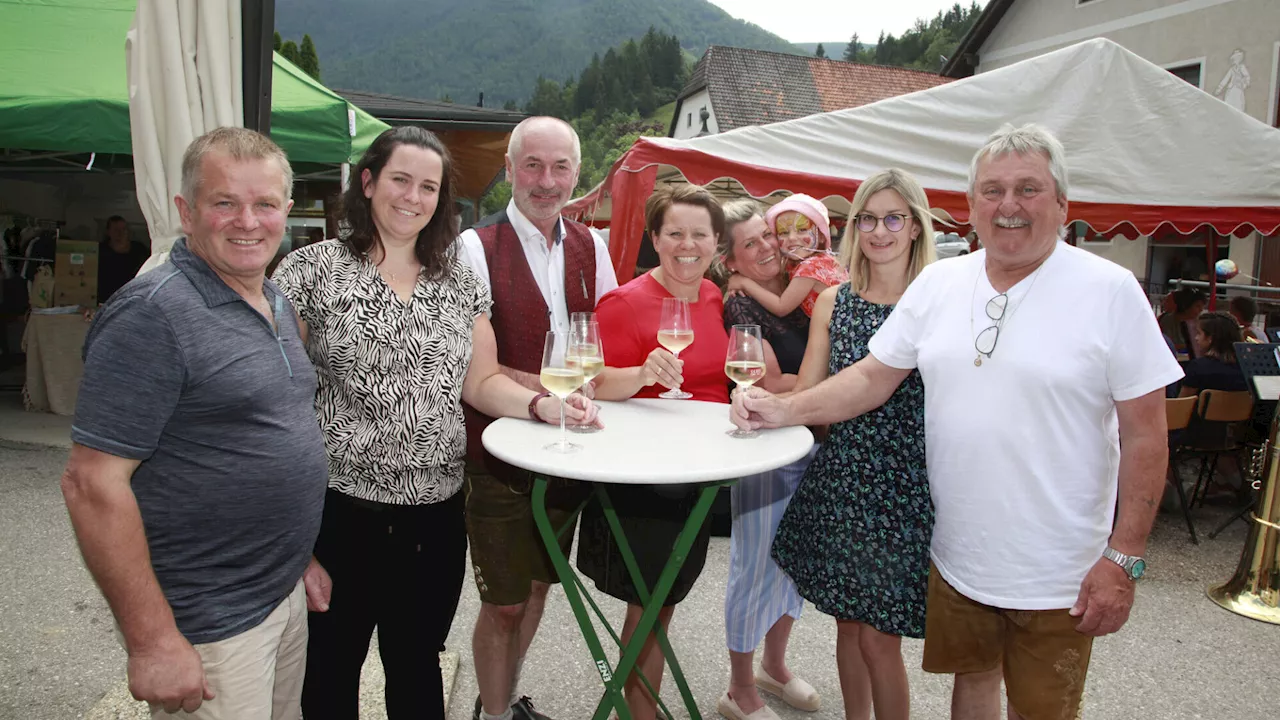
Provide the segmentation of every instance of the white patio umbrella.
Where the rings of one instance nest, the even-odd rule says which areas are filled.
[[[126,37],[126,47],[131,135],[137,197],[148,224],[152,254],[140,273],[163,263],[171,246],[182,233],[180,219],[172,198],[181,192],[181,157],[192,140],[215,127],[243,125],[241,12],[240,0],[138,0],[134,21]]]

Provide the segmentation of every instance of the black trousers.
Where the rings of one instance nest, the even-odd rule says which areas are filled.
[[[413,718],[444,720],[443,691],[438,655],[442,651],[458,604],[465,572],[466,537],[463,493],[436,504],[408,506],[389,505],[359,500],[330,489],[327,493],[322,524],[314,553],[334,581],[329,611],[309,614],[309,642],[302,705],[306,720],[356,720],[358,716],[359,677],[375,626],[378,631],[379,650],[386,677],[386,706],[390,720]]]

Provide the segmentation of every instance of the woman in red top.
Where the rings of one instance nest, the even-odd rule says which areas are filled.
[[[691,185],[658,190],[646,204],[647,227],[660,260],[660,266],[602,297],[596,309],[607,368],[596,380],[596,399],[654,398],[666,388],[680,388],[692,394],[694,400],[729,403],[729,390],[723,367],[729,340],[722,319],[722,297],[716,285],[703,277],[715,256],[718,239],[724,229],[724,214],[715,198],[701,187]],[[653,589],[697,497],[690,486],[619,486],[610,487],[610,497],[646,584]],[[599,505],[592,501],[583,511],[577,565],[604,592],[629,603],[622,636],[628,642],[641,616],[641,602]],[[695,340],[678,358],[657,344],[662,299],[675,296],[689,300]],[[667,628],[676,604],[685,598],[704,566],[710,532],[704,524],[658,619]],[[634,673],[627,681],[625,691],[632,716],[637,720],[653,720],[657,704]],[[648,637],[636,667],[658,691],[665,664],[654,635]],[[655,439],[637,438],[638,443]]]

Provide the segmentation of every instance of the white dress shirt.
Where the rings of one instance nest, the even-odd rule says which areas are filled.
[[[507,216],[520,241],[526,260],[544,300],[552,315],[550,328],[561,333],[569,333],[570,323],[565,294],[569,292],[587,292],[586,277],[570,279],[570,287],[565,288],[565,262],[563,244],[565,233],[563,219],[557,220],[555,241],[549,250],[547,239],[517,208],[514,201],[510,201],[506,209]],[[468,229],[461,234],[458,240],[459,257],[468,264],[493,293],[486,257],[480,238],[474,229]],[[599,235],[592,229],[591,234],[595,244],[596,273],[594,278],[596,303],[606,293],[618,287],[607,246]]]

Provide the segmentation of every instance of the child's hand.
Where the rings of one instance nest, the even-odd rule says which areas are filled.
[[[729,276],[726,289],[726,296],[739,295],[743,293],[745,286],[745,278],[739,274],[735,273]]]

